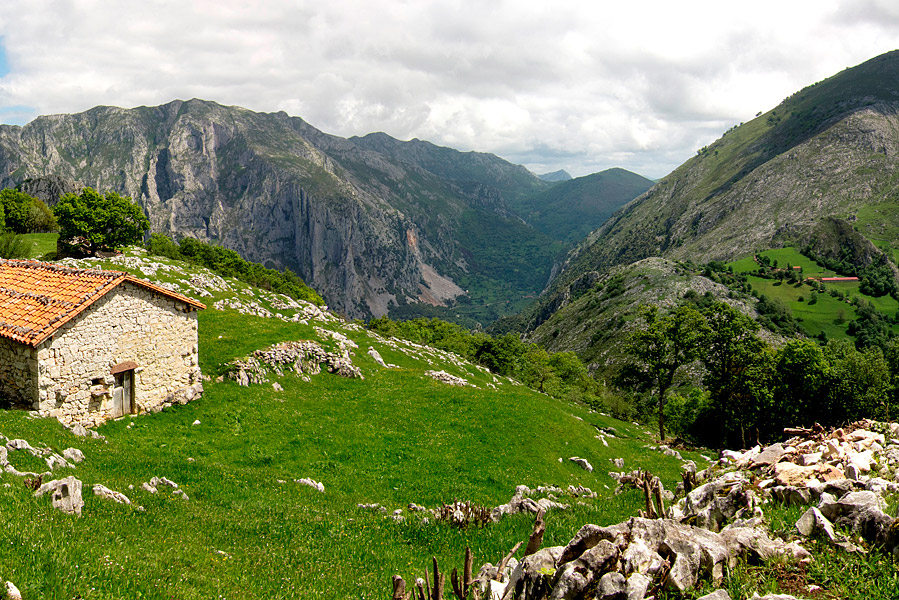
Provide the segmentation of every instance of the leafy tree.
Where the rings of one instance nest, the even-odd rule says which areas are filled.
[[[5,210],[4,206],[1,202],[0,205],[0,232],[4,231],[5,229]]]
[[[560,382],[558,376],[550,363],[550,356],[546,350],[539,346],[535,345],[530,345],[524,355],[521,364],[521,378],[523,383],[536,390],[542,393],[547,393],[548,388],[555,391]]]
[[[646,325],[631,335],[626,348],[627,352],[636,362],[635,366],[652,386],[657,395],[657,403],[660,439],[665,441],[665,415],[664,411],[667,393],[675,382],[675,378],[680,368],[699,358],[701,351],[701,343],[708,327],[702,314],[688,305],[683,305],[664,316],[660,316],[658,306],[643,306],[637,311]]]
[[[484,339],[475,352],[474,359],[479,363],[495,373],[506,376],[515,376],[521,369],[521,362],[527,350],[526,344],[520,340],[517,334],[509,333],[501,337]]]
[[[896,280],[894,273],[884,257],[880,263],[871,265],[862,270],[860,274],[861,283],[860,281],[859,291],[864,294],[871,296],[878,297],[890,294],[896,296],[899,292],[899,285]]]
[[[144,233],[149,229],[149,221],[140,208],[127,197],[123,197],[113,191],[103,195],[90,188],[85,188],[79,196],[72,193],[64,195],[53,209],[60,228],[60,238],[66,243],[84,247],[88,254],[92,255],[102,249],[110,250],[123,246],[140,242]]]
[[[769,424],[769,433],[775,433],[784,426],[803,425],[810,425],[816,422],[826,422],[827,410],[821,399],[823,389],[828,379],[829,367],[822,350],[815,342],[805,339],[789,341],[777,352],[773,390],[775,401]]]
[[[756,425],[761,415],[765,393],[760,398],[758,392],[766,386],[759,386],[758,377],[765,371],[759,369],[766,344],[756,335],[760,326],[752,319],[725,303],[717,302],[703,312],[709,328],[704,340],[702,360],[707,370],[703,382],[710,394],[720,436],[718,442],[724,446],[735,441],[746,448],[746,431]]]
[[[829,367],[825,398],[827,403],[828,414],[822,416],[822,422],[833,423],[857,420],[863,418],[873,418],[885,420],[890,418],[890,407],[891,375],[889,365],[880,348],[871,347],[859,352],[849,340],[830,340],[824,349],[824,355]]]
[[[54,231],[57,227],[55,218],[50,210],[44,202],[20,191],[12,188],[8,188],[0,191],[0,204],[5,216],[5,222],[2,226],[16,233],[28,233]]]
[[[873,304],[863,299],[857,299],[856,306],[857,319],[849,324],[848,333],[856,338],[856,346],[860,349],[871,347],[878,347],[885,348],[892,336],[892,330],[884,315],[877,310]]]

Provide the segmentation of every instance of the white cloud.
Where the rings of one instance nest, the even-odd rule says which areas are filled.
[[[744,121],[802,87],[890,49],[899,32],[899,10],[888,0],[758,1],[747,5],[715,1],[602,3],[579,0],[479,2],[475,0],[347,0],[280,2],[146,0],[142,3],[80,0],[0,0],[0,35],[11,71],[0,79],[0,110],[0,120],[22,119],[24,115],[82,111],[99,104],[129,106],[161,104],[176,98],[198,97],[263,111],[285,110],[326,131],[346,136],[381,131],[402,139],[416,137],[466,150],[490,151],[543,172],[564,168],[577,175],[617,165],[654,177],[662,176],[733,124]]]

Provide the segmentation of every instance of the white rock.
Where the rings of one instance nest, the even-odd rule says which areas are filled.
[[[577,464],[587,471],[589,472],[593,472],[593,466],[586,459],[579,457],[569,457],[569,461],[571,461]]]
[[[94,495],[122,504],[130,505],[131,503],[130,499],[122,493],[114,491],[101,484],[97,484],[92,487]]]
[[[801,455],[800,460],[800,465],[807,466],[811,466],[820,462],[822,457],[822,453],[817,452]]]
[[[199,420],[195,420],[192,424],[192,426],[196,426],[201,424],[201,421]]]
[[[49,492],[51,493],[51,498],[53,507],[69,514],[76,514],[80,517],[84,504],[82,497],[82,482],[74,477],[70,476],[63,479],[55,480],[42,484],[35,493],[35,497],[40,497]]]
[[[65,459],[71,463],[79,463],[83,462],[85,458],[83,452],[76,448],[68,448],[63,451],[62,455]]]
[[[314,480],[310,478],[302,478],[293,480],[297,483],[309,486],[317,490],[322,493],[326,492],[323,483]]]
[[[6,596],[8,600],[22,600],[22,596],[20,591],[18,589],[11,581],[6,581]]]

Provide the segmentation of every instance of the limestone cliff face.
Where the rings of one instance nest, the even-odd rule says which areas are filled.
[[[457,185],[414,164],[399,161],[344,139],[324,134],[299,119],[282,113],[264,114],[199,100],[132,109],[98,107],[81,114],[44,116],[22,127],[0,125],[0,185],[7,187],[29,180],[35,194],[45,197],[83,185],[132,196],[147,212],[153,230],[178,237],[190,236],[231,247],[250,260],[293,269],[336,308],[353,317],[385,314],[392,305],[411,302],[445,303],[465,292],[454,282],[469,272],[465,249],[456,238],[457,218],[467,211],[499,215],[481,206],[484,194],[468,194]]]

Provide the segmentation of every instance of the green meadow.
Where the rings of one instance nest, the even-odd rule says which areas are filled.
[[[24,411],[0,411],[0,433],[60,452],[72,446],[83,450],[87,460],[73,468],[54,471],[53,478],[72,474],[83,482],[85,507],[80,519],[52,509],[48,498],[36,498],[19,477],[0,473],[0,500],[6,524],[0,530],[0,577],[14,581],[26,598],[384,598],[394,573],[410,579],[421,576],[432,555],[448,567],[458,567],[466,544],[472,547],[477,565],[497,561],[531,532],[533,515],[512,515],[497,523],[460,529],[409,511],[409,502],[433,508],[461,499],[491,508],[509,501],[518,485],[586,486],[600,494],[596,499],[560,497],[571,509],[549,512],[546,545],[565,544],[584,523],[614,524],[637,513],[643,498],[633,491],[613,496],[612,458],[624,458],[626,469],[645,468],[659,475],[671,490],[679,480],[680,462],[648,447],[653,439],[642,426],[618,421],[573,402],[562,402],[439,353],[381,339],[355,324],[343,322],[292,323],[211,308],[217,299],[256,301],[269,309],[268,294],[229,279],[230,290],[202,300],[211,307],[200,313],[200,359],[207,380],[203,397],[187,405],[167,408],[160,413],[127,417],[98,428],[105,440],[77,437],[53,420],[34,418]],[[365,379],[347,379],[323,372],[308,382],[293,374],[274,378],[284,389],[276,392],[270,384],[242,387],[230,379],[217,380],[229,361],[279,341],[313,339],[327,346],[315,326],[340,332],[359,344],[352,357]],[[185,501],[164,488],[152,495],[140,487],[156,475],[178,483],[190,499]],[[453,388],[423,375],[429,369],[442,369],[469,380],[474,386]],[[132,506],[115,504],[91,494],[95,483],[129,495]],[[39,460],[23,452],[10,452],[10,460],[19,470],[46,470]],[[183,282],[176,265],[157,271],[156,278]],[[371,345],[396,369],[381,368],[366,352]],[[585,457],[596,469],[589,473],[567,459],[572,456]],[[294,481],[308,477],[325,484],[325,493]],[[601,429],[615,432],[606,446],[596,437]],[[386,507],[386,514],[358,507],[372,502]],[[400,508],[404,521],[390,518]],[[699,453],[684,453],[701,464]]]
[[[800,322],[803,330],[810,336],[817,336],[823,331],[828,338],[848,338],[847,325],[858,316],[852,302],[853,297],[872,303],[880,312],[892,317],[899,311],[899,303],[890,296],[874,297],[863,294],[859,291],[860,282],[825,282],[826,292],[817,292],[817,302],[810,304],[813,289],[806,283],[796,284],[750,275],[759,269],[759,264],[750,256],[728,263],[736,273],[745,273],[753,289],[768,297],[783,302]],[[815,262],[802,255],[792,246],[758,253],[770,258],[772,265],[776,259],[778,268],[800,266],[803,277],[821,278],[839,276],[839,274],[825,269]],[[830,295],[829,290],[836,290],[844,293],[845,299],[841,300]],[[893,329],[899,334],[899,325],[893,324]]]

